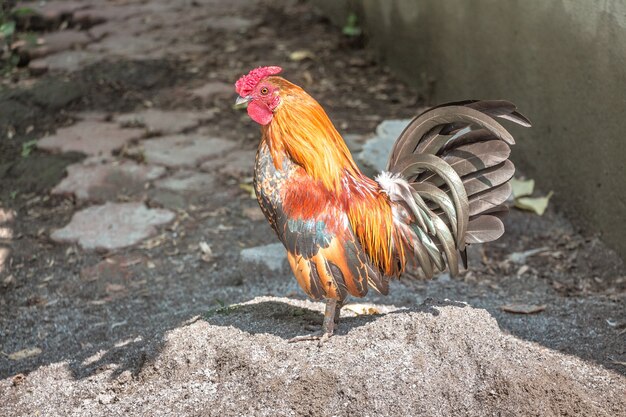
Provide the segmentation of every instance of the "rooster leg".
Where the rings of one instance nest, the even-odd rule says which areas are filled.
[[[287,342],[291,343],[303,341],[308,341],[317,340],[319,341],[318,345],[320,346],[332,336],[334,331],[335,325],[338,320],[340,311],[342,304],[335,299],[327,299],[326,304],[322,330],[312,334],[303,336],[298,336],[291,339]]]
[[[338,325],[340,320],[340,316],[341,308],[343,307],[344,303],[343,299],[342,301],[337,301],[336,303],[334,317],[334,324],[337,325]]]

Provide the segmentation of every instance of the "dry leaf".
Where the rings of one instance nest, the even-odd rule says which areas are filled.
[[[243,183],[239,184],[239,187],[249,193],[250,198],[255,199],[256,199],[256,194],[253,186],[249,184],[248,184]]]
[[[527,180],[523,180],[512,178],[510,182],[512,189],[513,197],[517,198],[525,196],[528,196],[532,194],[534,189],[534,184],[535,184],[533,179]]]
[[[348,305],[343,308],[351,311],[358,315],[371,315],[380,314],[380,310],[374,306],[365,304],[350,304]]]
[[[16,280],[13,274],[9,274],[3,281],[3,286],[6,287],[13,285],[16,283]]]
[[[307,85],[312,85],[314,81],[312,74],[307,70],[305,70],[302,74],[302,76],[304,80]]]
[[[534,212],[539,215],[543,215],[548,205],[549,200],[553,194],[552,190],[547,196],[543,197],[535,197],[537,198],[529,197],[523,197],[515,199],[515,207],[526,210]]]
[[[202,242],[199,242],[199,247],[201,251],[205,254],[212,254],[212,251],[210,245],[204,241],[200,241]]]
[[[123,291],[127,288],[123,285],[119,284],[114,284],[110,283],[106,285],[105,291],[108,293],[110,293]]]
[[[150,250],[158,246],[159,246],[165,242],[166,236],[163,234],[160,235],[155,237],[144,242],[141,246],[141,248],[145,249]]]
[[[297,62],[307,59],[315,59],[315,54],[309,50],[297,50],[289,54],[290,61],[291,60]]]
[[[547,306],[545,305],[516,304],[509,304],[500,306],[500,309],[505,312],[517,314],[533,314],[541,312],[545,310]]]
[[[211,248],[209,244],[202,240],[199,244],[200,249],[203,254],[201,257],[202,261],[208,262],[212,260],[213,258],[213,253]]]
[[[507,259],[513,262],[518,264],[522,264],[526,263],[527,258],[546,251],[550,248],[547,247],[542,247],[528,250],[521,252],[515,252],[510,254]]]
[[[28,348],[12,353],[8,355],[8,358],[15,361],[20,360],[31,357],[36,356],[42,353],[42,349],[35,347],[33,348]]]

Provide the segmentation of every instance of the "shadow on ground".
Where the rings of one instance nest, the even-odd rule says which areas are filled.
[[[288,303],[273,301],[265,301],[263,302],[245,303],[213,310],[203,315],[203,319],[212,325],[227,326],[233,326],[251,335],[262,334],[274,335],[286,340],[307,334],[307,330],[314,328],[321,328],[324,314],[318,310],[298,307]],[[424,304],[410,308],[394,309],[389,311],[368,315],[356,315],[348,309],[343,309],[340,323],[336,329],[335,335],[347,335],[354,329],[374,321],[382,315],[389,314],[401,314],[409,312],[424,313],[429,314],[435,317],[439,315],[438,307],[449,306],[463,308],[468,305],[459,302],[427,300]]]

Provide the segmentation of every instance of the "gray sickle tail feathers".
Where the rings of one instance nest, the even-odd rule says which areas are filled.
[[[451,272],[455,274],[458,270],[458,254],[466,263],[465,252],[466,244],[488,242],[499,238],[505,231],[500,217],[507,212],[506,201],[512,192],[509,182],[514,173],[514,165],[508,160],[510,148],[515,142],[512,136],[496,119],[504,119],[529,128],[531,122],[516,110],[512,103],[499,100],[449,102],[428,110],[412,120],[395,143],[386,170],[406,180],[410,186],[413,199],[420,205],[425,204],[432,224],[425,228],[423,220],[416,218],[414,228],[418,238],[427,237],[445,257]],[[440,262],[431,257],[438,270]],[[414,205],[413,200],[405,205]]]

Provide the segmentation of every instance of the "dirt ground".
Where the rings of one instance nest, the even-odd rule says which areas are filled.
[[[233,173],[208,171],[216,180],[212,189],[197,193],[166,193],[150,187],[140,198],[150,207],[164,207],[176,212],[176,220],[139,245],[112,251],[90,251],[51,240],[50,234],[68,223],[74,213],[93,203],[48,193],[65,175],[66,167],[85,158],[79,153],[49,153],[35,148],[23,157],[25,145],[93,113],[111,120],[116,114],[147,108],[200,111],[210,115],[191,133],[233,141],[239,150],[255,150],[258,143],[258,128],[244,113],[231,109],[233,96],[216,95],[204,100],[187,93],[211,81],[230,84],[254,66],[280,64],[286,77],[305,88],[320,101],[342,133],[358,135],[351,145],[356,150],[382,120],[411,117],[427,99],[401,82],[375,60],[362,41],[346,37],[303,1],[196,0],[183,2],[101,1],[116,8],[105,22],[121,33],[137,15],[118,13],[136,7],[147,30],[129,37],[167,42],[167,48],[136,57],[102,52],[98,62],[86,62],[71,70],[52,70],[36,78],[23,68],[5,80],[0,95],[0,209],[16,216],[0,225],[12,233],[0,237],[0,247],[9,253],[0,272],[0,415],[508,415],[614,416],[626,414],[626,274],[623,262],[595,236],[583,235],[551,205],[544,216],[513,210],[506,220],[507,233],[500,241],[470,251],[470,270],[453,279],[446,275],[429,282],[406,278],[393,283],[389,297],[372,294],[365,299],[371,315],[347,311],[336,336],[320,349],[315,343],[287,344],[288,338],[309,332],[305,327],[321,323],[322,304],[307,301],[288,270],[240,262],[240,250],[277,242],[247,190],[252,160]],[[542,306],[537,314],[516,314],[503,311],[502,305]],[[142,162],[141,158],[124,148],[114,156]],[[523,259],[510,255],[540,248],[538,253]],[[134,199],[120,192],[113,201]],[[202,250],[201,242],[210,243],[211,255]]]

